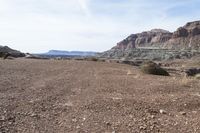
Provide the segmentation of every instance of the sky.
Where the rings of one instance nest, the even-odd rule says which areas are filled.
[[[109,49],[125,38],[131,34],[149,30],[156,28],[159,28],[171,31],[175,31],[179,27],[184,25],[188,22],[193,21],[200,20],[200,0],[0,0],[0,45],[7,45],[12,48],[17,49],[23,52],[38,53],[46,52],[53,49],[56,50],[67,50],[92,51],[101,52]]]

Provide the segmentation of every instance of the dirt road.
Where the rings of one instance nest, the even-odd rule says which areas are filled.
[[[131,132],[135,133],[144,132],[153,132],[184,133],[188,132],[193,133],[200,133],[200,84],[199,80],[189,79],[185,79],[179,75],[174,75],[169,77],[155,76],[142,74],[137,67],[127,65],[101,62],[58,60],[35,60],[17,59],[15,60],[0,60],[0,133],[60,133],[100,133],[104,132],[111,133],[124,133]]]

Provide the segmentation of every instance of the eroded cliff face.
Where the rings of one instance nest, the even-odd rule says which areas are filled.
[[[190,22],[188,23],[184,26],[177,29],[176,31],[172,33],[168,31],[160,29],[153,29],[153,30],[135,34],[133,34],[128,37],[122,41],[118,43],[117,44],[116,46],[111,49],[115,49],[126,50],[141,48],[153,48],[172,49],[191,49],[200,50],[200,21],[196,21],[194,22]]]
[[[195,56],[200,55],[200,21],[196,21],[194,22],[190,22],[188,23],[184,26],[179,28],[174,32],[172,33],[168,31],[160,29],[153,29],[153,30],[135,34],[133,34],[117,44],[117,45],[110,50],[103,52],[98,56],[104,58],[125,59],[131,60],[138,59],[158,60],[162,60],[181,59],[190,58]]]
[[[164,47],[170,49],[180,49],[180,50],[184,49],[188,50],[186,49],[193,50],[200,50],[200,21],[196,21],[194,22],[190,22],[188,23],[184,26],[177,29],[173,34],[172,38],[164,44]]]
[[[127,38],[117,44],[118,45],[112,48],[114,49],[118,49],[125,50],[137,48],[142,47],[146,47],[159,46],[160,43],[164,43],[169,40],[172,36],[172,33],[168,32],[170,31],[167,31],[160,29],[153,29],[153,30],[131,35]]]

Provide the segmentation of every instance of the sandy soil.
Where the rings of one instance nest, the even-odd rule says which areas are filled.
[[[120,64],[102,62],[58,60],[39,60],[18,59],[14,60],[0,60],[0,133],[80,133],[123,133],[134,132],[132,133],[146,132],[189,133],[200,133],[200,84],[199,80],[184,78],[181,73],[171,70],[171,77],[154,76],[142,74],[138,68],[132,66]]]

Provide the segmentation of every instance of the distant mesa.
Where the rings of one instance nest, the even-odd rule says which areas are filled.
[[[50,52],[39,54],[34,54],[26,53],[26,54],[21,52],[17,50],[12,49],[7,46],[4,46],[0,45],[0,57],[2,58],[13,57],[17,58],[18,57],[25,57],[29,59],[47,59],[57,57],[87,57],[94,56],[98,53],[96,52],[84,51],[69,51],[53,50],[48,51]]]
[[[48,52],[43,54],[43,55],[58,56],[95,56],[96,54],[96,52],[82,51],[67,51],[55,50],[51,50]]]

